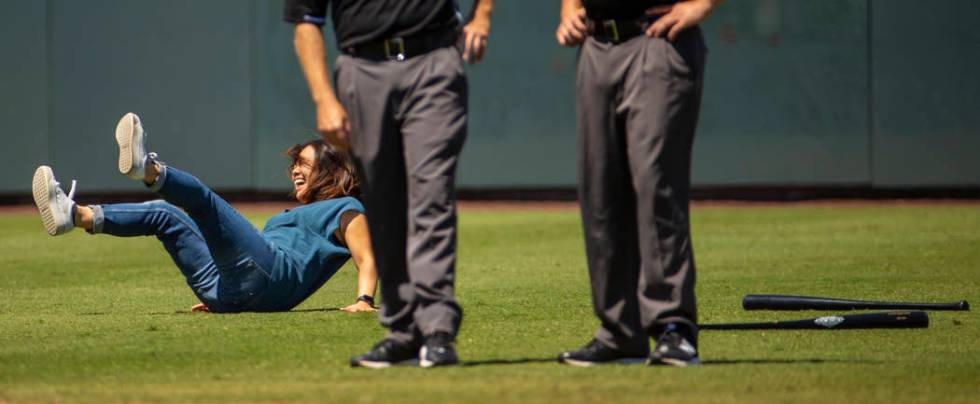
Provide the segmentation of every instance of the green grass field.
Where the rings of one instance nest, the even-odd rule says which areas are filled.
[[[195,299],[155,238],[119,239],[76,232],[57,238],[46,236],[35,214],[3,214],[0,224],[0,401],[172,401],[501,402],[975,402],[980,399],[980,322],[976,312],[932,312],[930,328],[913,330],[763,331],[704,331],[700,344],[705,366],[687,369],[622,366],[576,368],[557,365],[556,353],[587,343],[597,322],[592,314],[579,220],[575,210],[469,210],[461,214],[458,290],[465,317],[458,345],[464,366],[429,370],[404,368],[375,371],[348,368],[348,358],[369,348],[384,333],[373,314],[348,314],[333,310],[353,300],[355,271],[349,265],[306,303],[289,313],[220,315],[186,313]],[[746,293],[810,294],[872,299],[940,301],[966,299],[980,304],[980,205],[867,205],[697,206],[692,213],[697,262],[699,307],[702,322],[765,320],[814,317],[825,312],[742,312],[739,299]],[[268,213],[249,215],[257,225],[267,220]]]

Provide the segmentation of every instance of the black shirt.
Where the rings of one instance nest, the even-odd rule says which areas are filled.
[[[600,20],[613,19],[624,20],[635,19],[643,17],[645,9],[658,5],[677,3],[677,0],[582,0],[583,5],[589,18],[593,20]]]
[[[331,16],[339,48],[344,49],[361,44],[383,40],[395,37],[404,37],[431,30],[455,28],[460,24],[457,0],[284,0],[284,20],[291,23],[306,22],[321,25],[325,24],[327,3],[331,3]]]

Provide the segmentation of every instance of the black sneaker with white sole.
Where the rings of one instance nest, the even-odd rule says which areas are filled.
[[[351,358],[350,363],[350,367],[362,367],[374,369],[380,369],[398,365],[414,366],[418,364],[419,352],[417,346],[411,346],[399,343],[390,339],[385,339],[378,343],[367,353]]]
[[[700,365],[700,361],[697,350],[682,334],[676,331],[667,331],[658,338],[655,349],[651,353],[647,360],[647,365],[668,365],[680,367],[696,366]]]
[[[428,368],[438,366],[446,366],[459,364],[459,360],[455,349],[452,335],[444,332],[437,332],[432,335],[426,337],[425,343],[419,353],[419,366],[423,368]]]
[[[591,366],[605,364],[623,364],[642,363],[645,359],[647,353],[634,353],[621,351],[608,346],[596,339],[593,339],[585,346],[577,350],[564,352],[559,355],[558,360],[561,363],[576,366]]]

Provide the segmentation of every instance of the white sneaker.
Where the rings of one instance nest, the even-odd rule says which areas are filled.
[[[118,122],[115,132],[115,137],[119,148],[118,169],[124,175],[135,180],[140,180],[144,179],[147,156],[145,148],[146,136],[138,116],[133,113],[127,113]]]
[[[76,181],[73,180],[69,194],[65,194],[56,180],[50,167],[42,165],[35,170],[32,187],[34,200],[40,214],[43,225],[48,234],[54,236],[64,234],[74,229],[72,206],[76,203],[72,200],[75,192]]]

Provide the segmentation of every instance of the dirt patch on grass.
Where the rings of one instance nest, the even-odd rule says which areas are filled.
[[[36,207],[32,205],[0,205],[0,214],[7,214],[30,213],[36,213],[37,211]]]

